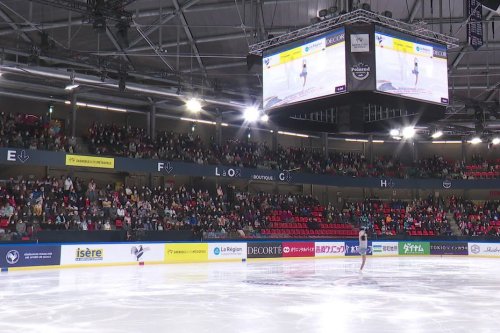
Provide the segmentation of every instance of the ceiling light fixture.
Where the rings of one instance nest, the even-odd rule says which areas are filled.
[[[187,101],[186,106],[189,111],[196,113],[201,111],[202,107],[202,106],[199,100],[195,98],[191,98],[191,99]]]
[[[410,126],[403,128],[402,132],[402,136],[406,139],[409,139],[414,137],[416,133],[415,128],[411,126]]]
[[[259,110],[255,107],[247,107],[244,111],[243,115],[246,122],[256,122],[259,118]]]
[[[440,130],[439,130],[435,132],[430,136],[434,139],[435,139],[439,138],[443,136],[443,132]]]
[[[479,137],[476,137],[472,138],[469,142],[472,144],[478,144],[482,142],[481,138]]]

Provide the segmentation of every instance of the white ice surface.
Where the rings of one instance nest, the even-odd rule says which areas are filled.
[[[444,258],[412,258],[368,258],[367,266],[361,275],[358,271],[360,258],[234,263],[192,264],[88,268],[0,273],[0,332],[46,333],[171,332],[208,332],[212,333],[261,332],[291,333],[326,332],[330,333],[347,332],[500,332],[500,259]]]

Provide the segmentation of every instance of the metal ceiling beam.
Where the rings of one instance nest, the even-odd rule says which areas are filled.
[[[72,67],[86,69],[100,73],[102,68],[85,62],[68,59],[55,58],[50,56],[41,55],[39,59],[49,62],[66,65]],[[178,87],[179,83],[178,79],[171,79],[143,74],[129,71],[128,76],[133,77],[139,80],[153,82],[160,84],[163,86],[173,86]],[[14,50],[5,48],[1,50],[7,54],[24,57],[28,57],[30,54],[24,51]],[[230,96],[244,98],[248,95],[242,92],[224,89],[220,92]],[[12,62],[4,61],[4,64],[9,64],[13,67],[21,65],[16,62]],[[194,83],[190,85],[195,88],[207,88],[200,84]],[[118,74],[118,71],[108,67],[107,72]]]
[[[172,13],[168,13],[164,14],[157,19],[153,24],[146,29],[143,30],[143,35],[148,36],[158,30],[160,27],[176,17],[184,10],[194,5],[201,0],[190,0],[181,7],[176,9]],[[130,43],[129,48],[134,46],[143,40],[143,36],[141,35]],[[158,11],[155,12],[158,14]]]
[[[449,69],[449,73],[452,73],[457,67],[465,55],[466,54],[465,51],[468,47],[468,44],[465,44],[460,50],[458,54],[453,61]]]
[[[197,46],[193,36],[189,27],[189,25],[185,17],[182,7],[181,8],[177,0],[172,0],[173,3],[178,13],[179,19],[181,20],[182,26],[187,37],[190,42],[191,48],[193,51],[195,55],[200,68],[202,71],[204,77],[207,78],[207,73],[202,60]],[[191,2],[194,1],[198,1],[196,0],[192,0]]]
[[[257,13],[259,29],[259,38],[261,41],[267,38],[266,33],[264,18],[263,1],[261,0],[257,0],[256,7],[257,5]]]
[[[204,43],[217,42],[231,40],[239,39],[243,39],[248,37],[252,37],[249,33],[245,34],[244,32],[240,32],[236,33],[218,35],[215,35],[203,37],[196,38],[195,41],[197,44]],[[158,46],[160,49],[176,47],[178,45],[190,45],[190,41],[188,39],[177,42],[176,40],[172,41],[165,42]],[[127,53],[136,52],[147,51],[151,49],[149,46],[138,46],[138,47],[127,49]],[[289,29],[280,28],[269,30],[270,33],[279,35],[289,32]]]
[[[486,102],[492,101],[496,95],[497,97],[498,95],[498,89],[495,89],[491,91],[485,99]]]
[[[107,26],[106,29],[106,34],[116,49],[122,53],[121,57],[125,60],[132,70],[136,70],[130,58],[127,54],[127,53],[118,42],[116,38],[111,30],[109,26]]]
[[[140,27],[136,27],[137,30],[142,37],[147,43],[149,46],[163,63],[170,71],[175,73],[176,70],[174,68],[169,62],[159,49],[155,46],[148,36],[144,34],[144,33]],[[179,80],[182,78],[178,78]]]
[[[361,9],[356,10],[330,19],[328,19],[304,28],[296,30],[284,35],[260,42],[249,46],[249,53],[255,54],[259,54],[268,49],[327,31],[349,24],[360,22],[361,23],[373,23],[417,37],[421,38],[441,44],[445,44],[449,48],[457,47],[459,42],[458,38],[453,37],[435,32],[425,28],[419,28],[412,24],[406,23],[395,19],[389,18],[379,14]]]
[[[22,67],[15,63],[14,66],[9,62],[4,61],[4,65],[0,67],[3,72],[27,75],[31,77],[48,78],[68,82],[71,78],[71,73],[70,73],[63,69],[59,70],[42,67],[32,67],[24,66]],[[131,93],[137,93],[144,97],[150,96],[155,97],[160,96],[181,99],[185,96],[179,96],[175,87],[168,89],[141,84],[127,83],[126,90]],[[118,91],[118,81],[116,80],[107,79],[106,82],[102,82],[99,78],[90,75],[78,74],[74,79],[75,83],[91,86],[95,88],[110,88]],[[243,102],[238,102],[225,98],[214,99],[209,96],[204,96],[203,99],[206,103],[218,105],[223,105],[233,107],[235,110],[245,108],[246,104]]]
[[[234,1],[225,1],[227,2],[219,3],[201,4],[187,7],[183,5],[185,13],[190,13],[210,11],[233,9],[234,7]],[[151,8],[153,9],[138,10],[131,15],[133,20],[141,18],[154,17],[158,17],[158,8]],[[53,21],[43,22],[43,27],[44,31],[54,29],[63,28],[68,26],[68,21],[66,19]],[[78,26],[84,24],[88,24],[83,17],[75,17],[69,25]],[[39,30],[34,26],[23,27],[19,27],[18,31],[27,32]],[[277,0],[277,4],[281,4],[301,2],[305,0]],[[175,7],[165,8],[164,15],[175,15]],[[274,6],[276,4],[276,0],[261,0],[264,5],[270,5]],[[11,29],[0,29],[0,36],[13,33]]]
[[[212,70],[230,68],[247,66],[247,63],[244,61],[239,61],[241,62],[236,62],[226,63],[214,65],[205,66],[205,69],[208,70]],[[182,72],[188,73],[201,71],[199,70],[201,69],[196,69],[190,70],[183,70]]]
[[[102,1],[102,5],[100,7],[98,2],[94,3],[87,0],[86,2],[71,0],[30,0],[41,4],[76,12],[85,15],[83,16],[93,17],[97,11],[96,8],[99,7],[98,11],[101,16],[109,20],[121,21],[126,19],[129,23],[132,19],[132,14],[124,9],[124,7],[134,1],[127,1],[122,4],[119,4],[115,1]]]
[[[500,64],[490,64],[489,66],[483,65],[471,65],[457,66],[456,69],[458,71],[468,70],[473,71],[495,70],[499,70],[500,68]]]
[[[238,39],[244,38],[249,35],[242,32],[238,33],[202,37],[195,39],[196,43],[205,43],[223,41]],[[178,45],[188,45],[191,43],[187,38],[186,40],[182,40],[177,43],[177,41],[164,42],[159,48],[168,48],[175,47]],[[140,46],[126,50],[130,53],[133,52],[139,52],[151,50],[149,46]]]
[[[411,23],[414,21],[416,15],[418,10],[420,7],[421,6],[422,0],[415,0],[415,1],[411,10],[410,14],[408,18],[408,22]]]
[[[22,39],[29,43],[33,43],[33,41],[31,39],[25,32],[19,31],[19,27],[18,26],[9,16],[1,7],[0,9],[0,16],[12,29],[13,30],[20,35]]]
[[[189,7],[184,10],[185,13],[191,13],[220,10],[225,10],[234,8],[234,2],[226,2],[222,3],[202,4]],[[73,26],[79,26],[85,24],[90,24],[82,17],[75,17],[69,24],[67,20],[60,20],[43,22],[43,27],[44,31],[61,28],[64,28],[70,25]],[[444,23],[444,24],[449,23],[458,24],[463,22],[463,17],[443,18],[428,17],[421,19],[430,25]],[[147,9],[147,10],[135,12],[132,16],[133,20],[137,19],[158,16],[158,9]],[[35,24],[32,26],[18,26],[18,31],[25,32],[36,31],[40,29]],[[164,11],[164,15],[174,15],[176,9],[172,7],[173,8],[168,8]],[[0,29],[0,36],[13,33],[12,29]],[[491,16],[491,12],[486,18],[490,20],[500,20],[500,16]],[[262,0],[264,5],[274,5],[276,1]],[[301,0],[282,0],[277,3],[297,2]]]

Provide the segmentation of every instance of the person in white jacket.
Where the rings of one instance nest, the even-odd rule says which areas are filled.
[[[368,236],[365,228],[363,227],[362,227],[359,232],[359,246],[358,251],[359,253],[362,257],[362,263],[360,269],[360,271],[362,271],[364,267],[366,260],[366,256],[368,249]]]

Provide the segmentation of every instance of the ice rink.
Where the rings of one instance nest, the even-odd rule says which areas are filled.
[[[358,270],[360,259],[356,258],[253,262],[85,268],[56,270],[7,272],[0,275],[0,332],[75,333],[134,332],[200,332],[223,333],[248,332],[331,332],[497,332],[500,325],[500,259],[440,258],[368,258],[366,269],[361,275]]]

